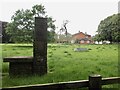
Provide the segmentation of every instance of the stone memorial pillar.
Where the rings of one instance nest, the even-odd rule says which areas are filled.
[[[47,73],[47,18],[35,17],[35,26],[34,35],[33,50],[33,55],[34,59],[33,64],[33,73],[39,75],[43,75]]]

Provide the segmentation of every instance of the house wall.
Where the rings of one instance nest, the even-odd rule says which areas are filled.
[[[73,39],[78,39],[85,38],[87,36],[81,32],[79,34],[73,35]]]
[[[92,42],[88,40],[88,41],[81,40],[79,43],[82,44],[90,44]]]
[[[72,40],[78,40],[86,38],[90,39],[86,41],[87,40],[82,40],[77,43],[84,44],[88,44],[92,43],[91,36],[92,35],[87,35],[81,32],[80,32],[76,34],[75,33],[72,37]]]

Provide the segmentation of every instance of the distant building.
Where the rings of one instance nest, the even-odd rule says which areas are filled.
[[[91,35],[86,34],[88,33],[78,32],[80,33],[77,33],[73,35],[72,36],[72,42],[78,43],[81,44],[92,44],[93,43]]]

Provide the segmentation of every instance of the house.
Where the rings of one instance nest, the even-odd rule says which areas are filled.
[[[93,43],[91,35],[86,34],[88,33],[78,32],[80,33],[77,33],[73,35],[72,36],[72,42],[82,44],[92,44]]]

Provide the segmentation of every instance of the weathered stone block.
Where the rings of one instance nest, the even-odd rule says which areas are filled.
[[[34,56],[33,66],[33,70],[35,74],[37,74],[42,75],[47,73],[47,18],[43,18],[37,17],[35,19],[35,25],[34,38],[34,42],[33,46],[34,46],[33,50],[34,54],[33,56]]]
[[[89,50],[86,48],[74,48],[74,51],[77,52],[85,52]]]
[[[33,56],[35,57],[25,57],[27,56],[21,57],[22,56],[16,57],[4,58],[4,62],[9,62],[9,73],[11,76],[14,75],[19,75],[32,74],[43,75],[47,73],[47,18],[36,17],[35,20],[35,28],[34,35],[33,50]]]
[[[21,56],[23,57],[20,56],[18,57],[16,57],[4,58],[4,62],[9,62],[9,72],[10,76],[21,75],[27,75],[32,74],[33,70],[32,71],[33,61],[33,57],[25,57]]]

